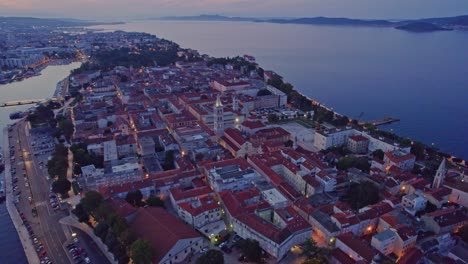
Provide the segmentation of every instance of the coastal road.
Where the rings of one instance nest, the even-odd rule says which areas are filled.
[[[69,214],[62,211],[54,211],[50,205],[49,200],[49,190],[51,182],[46,177],[47,174],[44,168],[38,165],[40,160],[46,163],[47,157],[41,156],[35,157],[31,145],[29,132],[24,121],[19,121],[12,132],[16,136],[17,141],[14,142],[19,165],[17,169],[18,180],[26,180],[22,177],[23,170],[26,174],[29,187],[21,182],[17,185],[23,189],[20,208],[34,224],[31,225],[39,241],[42,242],[49,258],[55,263],[71,263],[71,262],[62,245],[67,239],[65,235],[65,231],[61,224],[58,223],[59,219]],[[29,218],[31,209],[35,206],[37,209],[38,217],[34,218]],[[33,203],[29,206],[28,196],[30,195]],[[21,154],[25,161],[21,162]]]

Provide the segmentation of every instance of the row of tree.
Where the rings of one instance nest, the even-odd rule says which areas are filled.
[[[72,212],[78,217],[81,222],[89,223],[89,221],[91,215],[98,224],[94,228],[94,232],[96,236],[100,237],[103,242],[107,245],[108,249],[112,252],[119,263],[128,263],[130,257],[134,263],[148,264],[151,263],[153,253],[153,249],[148,241],[139,239],[132,233],[126,220],[114,211],[107,201],[104,200],[100,193],[93,191],[88,191]]]
[[[48,170],[48,174],[55,180],[52,185],[52,190],[57,193],[59,193],[64,197],[68,197],[68,192],[71,187],[71,183],[67,180],[68,160],[68,148],[62,144],[55,145],[55,151],[51,159],[47,163]]]

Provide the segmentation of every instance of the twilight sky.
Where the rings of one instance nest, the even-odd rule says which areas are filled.
[[[451,16],[468,14],[468,0],[0,0],[0,16],[27,16],[50,17],[63,17],[105,20],[112,20],[179,15],[217,14],[237,16],[278,17],[309,17],[318,16],[364,18],[414,18]]]

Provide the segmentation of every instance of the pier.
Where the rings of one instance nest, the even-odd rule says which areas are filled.
[[[47,99],[29,99],[27,100],[20,100],[14,101],[0,102],[0,107],[18,106],[19,105],[26,105],[39,103],[44,101]]]
[[[375,126],[379,126],[396,122],[399,122],[400,120],[401,119],[390,117],[385,117],[382,119],[373,120],[365,122],[361,122],[362,125],[369,123]]]

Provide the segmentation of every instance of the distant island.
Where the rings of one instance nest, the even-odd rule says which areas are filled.
[[[414,23],[410,23],[403,25],[395,27],[397,29],[404,30],[412,32],[426,32],[443,31],[447,31],[454,30],[451,28],[446,28],[439,26],[435,24],[424,22],[412,22]]]
[[[406,30],[412,32],[429,32],[445,30],[462,29],[468,29],[468,15],[452,17],[434,18],[395,21],[393,20],[369,20],[363,19],[341,18],[322,17],[298,18],[266,18],[244,17],[233,17],[218,15],[201,15],[197,16],[175,16],[156,18],[152,18],[150,19],[165,20],[192,21],[220,21],[243,22],[257,22],[266,23],[289,24],[318,25],[354,26],[368,26],[389,27],[393,27],[400,30]]]
[[[4,24],[7,23],[13,25],[28,27],[38,26],[39,25],[43,27],[77,27],[99,25],[104,25],[123,24],[123,22],[108,22],[88,21],[76,19],[62,18],[45,18],[23,17],[8,17],[0,16],[0,23]]]

